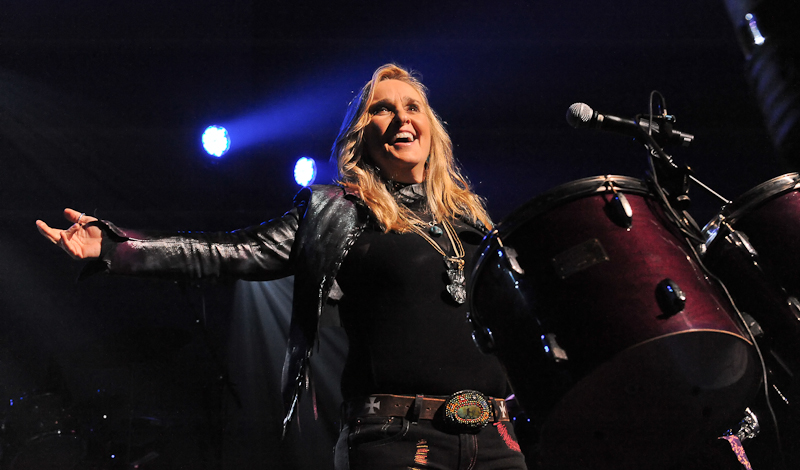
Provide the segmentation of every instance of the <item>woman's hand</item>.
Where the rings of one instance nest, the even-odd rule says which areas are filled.
[[[40,220],[36,220],[37,227],[41,234],[52,242],[58,245],[71,256],[76,259],[95,258],[99,257],[101,252],[102,236],[102,232],[100,228],[93,226],[87,227],[86,224],[98,219],[68,208],[64,210],[64,216],[68,221],[74,224],[66,230],[61,230],[49,227],[47,224]]]

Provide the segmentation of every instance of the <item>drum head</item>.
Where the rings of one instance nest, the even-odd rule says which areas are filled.
[[[496,230],[502,238],[508,236],[518,229],[521,225],[542,214],[546,213],[555,207],[592,195],[607,193],[609,187],[614,187],[617,191],[643,196],[649,195],[648,186],[641,180],[625,176],[613,175],[605,175],[586,178],[566,183],[548,191],[524,204],[497,225]]]

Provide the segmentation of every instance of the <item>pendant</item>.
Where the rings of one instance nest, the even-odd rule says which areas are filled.
[[[466,301],[466,290],[464,286],[455,284],[451,284],[446,287],[448,292],[456,303],[460,304],[464,304]]]
[[[448,266],[447,273],[449,279],[452,284],[457,284],[461,285],[465,284],[465,276],[463,270],[459,267],[455,267],[455,268]]]
[[[466,291],[465,287],[466,283],[463,267],[463,260],[458,259],[454,260],[445,258],[447,276],[450,281],[446,288],[448,292],[456,303],[461,304],[466,303]]]
[[[431,225],[429,229],[429,233],[434,237],[439,237],[444,234],[443,233],[443,229],[436,225]]]

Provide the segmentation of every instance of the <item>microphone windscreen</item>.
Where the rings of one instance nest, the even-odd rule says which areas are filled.
[[[569,108],[566,117],[567,122],[573,127],[578,128],[588,125],[594,113],[593,109],[585,103],[574,103]]]

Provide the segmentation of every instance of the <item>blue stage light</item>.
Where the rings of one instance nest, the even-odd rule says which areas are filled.
[[[231,141],[227,130],[223,127],[214,125],[205,129],[202,136],[202,144],[207,153],[216,157],[220,157],[226,153],[230,148]]]
[[[307,186],[313,183],[317,174],[316,164],[313,158],[302,157],[296,161],[294,169],[294,178],[297,183],[302,186]]]
[[[752,35],[752,39],[754,44],[759,46],[765,43],[766,39],[761,33],[757,23],[756,17],[752,13],[748,13],[744,16],[748,23],[749,28]]]

